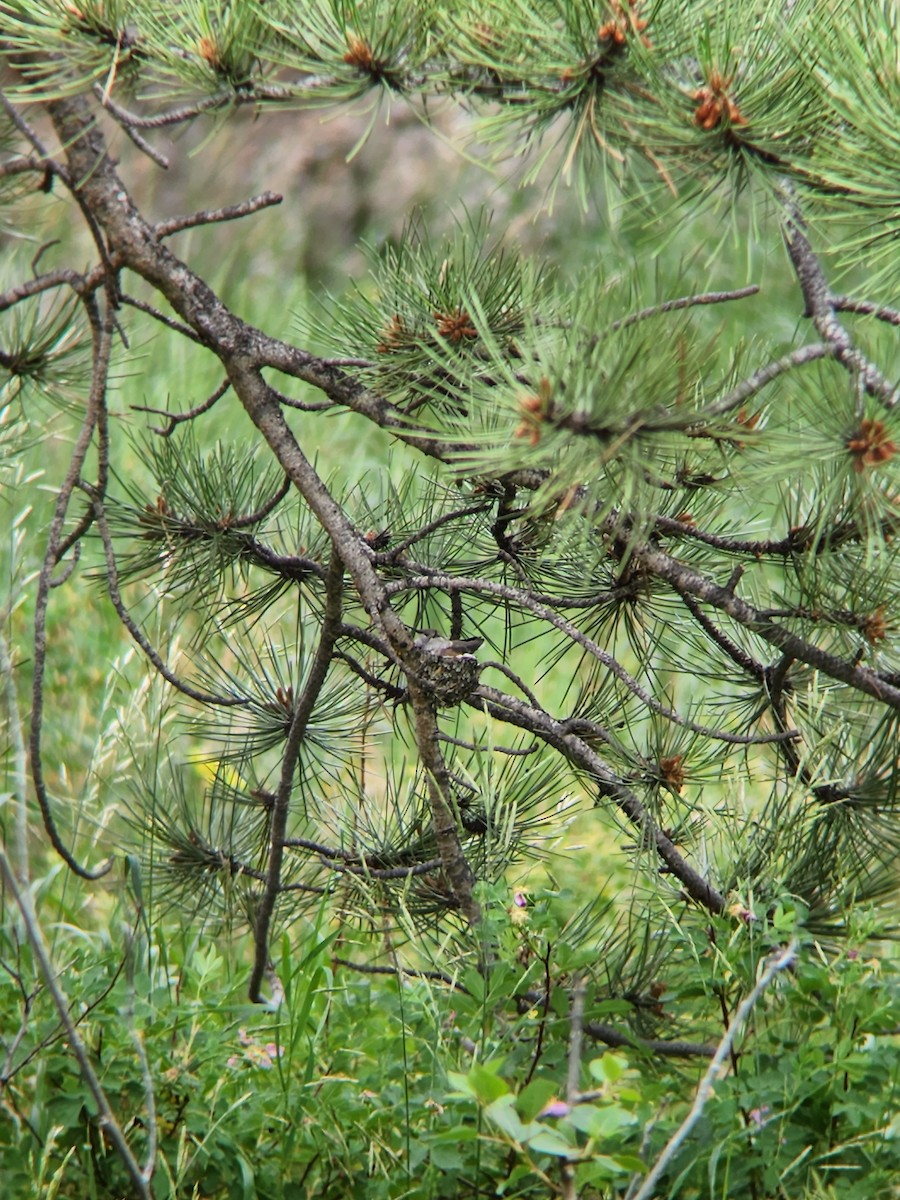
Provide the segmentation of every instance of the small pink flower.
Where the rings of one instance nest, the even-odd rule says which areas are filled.
[[[255,1038],[247,1034],[246,1030],[242,1028],[238,1030],[238,1040],[245,1049],[244,1056],[231,1056],[227,1061],[228,1066],[244,1066],[251,1065],[260,1067],[264,1069],[271,1069],[276,1059],[282,1055],[284,1047],[279,1047],[276,1043],[270,1042],[263,1046],[258,1043]]]
[[[565,1102],[559,1099],[553,1099],[537,1114],[541,1117],[565,1117],[571,1110],[571,1106]]]

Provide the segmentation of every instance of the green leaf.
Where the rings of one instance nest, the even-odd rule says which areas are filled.
[[[486,1066],[475,1065],[464,1077],[451,1072],[450,1079],[455,1085],[460,1086],[456,1081],[463,1080],[462,1090],[476,1098],[480,1103],[488,1105],[509,1092],[509,1086],[495,1071]]]
[[[533,1123],[526,1125],[520,1120],[515,1108],[515,1097],[510,1094],[500,1096],[486,1107],[485,1115],[514,1141],[521,1143],[528,1141],[531,1133],[539,1128]]]
[[[579,1186],[608,1180],[626,1174],[643,1174],[646,1170],[646,1165],[639,1159],[633,1156],[623,1155],[593,1155],[589,1160],[578,1164],[576,1171],[576,1179]]]
[[[628,1061],[623,1057],[611,1053],[607,1053],[589,1062],[589,1071],[592,1077],[602,1083],[614,1084],[619,1080],[628,1068]]]
[[[593,1104],[575,1105],[565,1120],[576,1128],[594,1138],[604,1140],[612,1137],[624,1128],[634,1125],[637,1119],[635,1115],[615,1104],[599,1106]]]
[[[544,1127],[536,1134],[528,1139],[528,1148],[534,1152],[552,1155],[557,1157],[568,1158],[577,1152],[577,1148],[567,1141],[561,1131]]]
[[[477,1129],[472,1125],[457,1124],[434,1135],[429,1139],[432,1144],[467,1142],[477,1140],[479,1135]]]
[[[528,1122],[534,1120],[552,1098],[558,1094],[558,1087],[554,1082],[548,1079],[534,1079],[519,1092],[516,1098],[516,1107],[523,1121]]]

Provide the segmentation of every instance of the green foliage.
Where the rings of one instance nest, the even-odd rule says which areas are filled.
[[[898,16],[889,0],[711,3],[707,0],[214,2],[0,1],[0,188],[7,253],[0,302],[0,482],[3,486],[0,789],[0,1171],[5,1195],[292,1200],[302,1197],[637,1197],[654,1169],[658,1197],[885,1198],[897,1193],[900,993],[895,950],[898,835],[898,373],[896,292]],[[368,251],[369,274],[333,298],[310,298],[276,232],[253,279],[236,236],[224,267],[175,236],[275,207],[272,194],[230,206],[203,187],[204,213],[152,222],[145,178],[120,138],[160,163],[160,129],[209,129],[250,106],[256,155],[274,109],[411,110],[426,127],[454,100],[497,175],[514,158],[556,209],[550,249],[535,250],[500,185],[493,221],[473,202],[445,234],[440,216],[408,215]],[[453,186],[435,177],[429,198],[443,203]]]
[[[297,923],[277,948],[283,999],[262,1008],[243,1002],[232,958],[207,939],[173,937],[165,944],[135,936],[124,972],[115,945],[68,931],[59,944],[70,1001],[106,1089],[140,1150],[145,1144],[144,1108],[132,1030],[139,1030],[155,1084],[160,1156],[153,1196],[280,1199],[293,1196],[460,1197],[481,1193],[536,1197],[560,1192],[563,1167],[570,1164],[581,1196],[618,1196],[682,1121],[696,1070],[655,1058],[638,1043],[614,1051],[585,1047],[576,1096],[567,1100],[569,1001],[560,988],[548,1003],[514,1006],[546,968],[523,966],[524,945],[562,956],[549,969],[595,969],[598,958],[575,967],[566,928],[545,901],[523,910],[525,925],[492,911],[510,932],[506,952],[486,976],[469,969],[452,988],[421,976],[385,982],[339,965],[354,950],[319,915]],[[660,1193],[671,1196],[813,1195],[888,1196],[900,1165],[894,1117],[900,1065],[894,1034],[900,1015],[896,969],[851,947],[831,957],[811,947],[754,1017],[754,1027],[739,1045],[733,1073],[718,1081],[694,1139],[673,1162]],[[127,1185],[76,1075],[46,993],[37,982],[28,952],[10,927],[5,934],[4,961],[16,960],[17,978],[4,971],[0,994],[3,1027],[17,1025],[27,993],[31,1013],[7,1066],[0,1166],[10,1197],[44,1186],[48,1195],[114,1197]],[[766,943],[753,924],[737,919],[680,979],[670,974],[654,1002],[669,1025],[680,1009],[705,1007],[712,1027],[718,996],[732,997],[753,978]],[[614,1018],[621,1004],[605,1003],[585,1013],[585,1029]],[[794,916],[785,912],[774,924],[784,936]]]

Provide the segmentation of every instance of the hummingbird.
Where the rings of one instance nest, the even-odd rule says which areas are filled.
[[[443,657],[455,658],[465,656],[472,656],[483,644],[484,638],[458,639],[445,638],[434,630],[423,630],[414,638],[414,645],[427,653]]]

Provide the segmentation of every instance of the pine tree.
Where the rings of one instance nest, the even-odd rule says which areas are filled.
[[[667,1047],[656,987],[666,963],[688,964],[722,923],[777,932],[777,916],[790,906],[803,937],[834,945],[866,904],[883,933],[896,897],[900,594],[896,325],[900,81],[897,8],[888,0],[710,3],[705,0],[503,0],[447,4],[352,0],[156,5],[120,0],[17,0],[0,4],[2,193],[9,212],[0,360],[8,427],[42,394],[77,409],[80,424],[33,585],[34,629],[15,657],[32,661],[30,780],[51,845],[75,874],[93,880],[106,870],[83,861],[45,774],[48,614],[55,588],[97,587],[78,561],[98,562],[106,598],[174,705],[209,766],[204,794],[181,748],[136,747],[121,850],[139,849],[148,899],[244,924],[253,939],[248,995],[258,1001],[278,990],[276,934],[325,905],[337,928],[371,931],[368,969],[488,973],[509,951],[512,902],[510,867],[544,854],[576,811],[593,808],[627,899],[609,908],[605,888],[566,928],[578,965],[544,962],[522,942],[518,1003],[541,1005],[558,986],[602,1042]],[[515,248],[487,216],[468,214],[444,237],[412,215],[399,238],[371,251],[369,276],[336,297],[320,297],[288,334],[239,315],[170,243],[186,229],[237,220],[234,236],[278,195],[152,221],[139,188],[114,162],[109,138],[123,135],[159,164],[158,131],[212,126],[248,109],[247,139],[262,138],[272,114],[343,105],[411,106],[427,124],[440,101],[470,112],[478,144],[519,158],[526,181],[550,179],[549,206],[571,188],[596,223],[620,204],[642,239],[614,273],[572,272]],[[171,401],[126,448],[114,399],[131,350],[151,336],[215,363],[220,382],[204,396],[173,380]],[[329,479],[314,454],[334,413],[354,414],[361,446],[374,426],[395,446],[380,466]],[[88,242],[27,244],[36,194],[67,199]],[[788,290],[796,324],[787,328],[773,316]],[[611,1000],[628,1009],[615,1028],[598,1019]],[[235,399],[253,426],[219,419]],[[710,1007],[704,1000],[695,1036],[707,1038]]]

